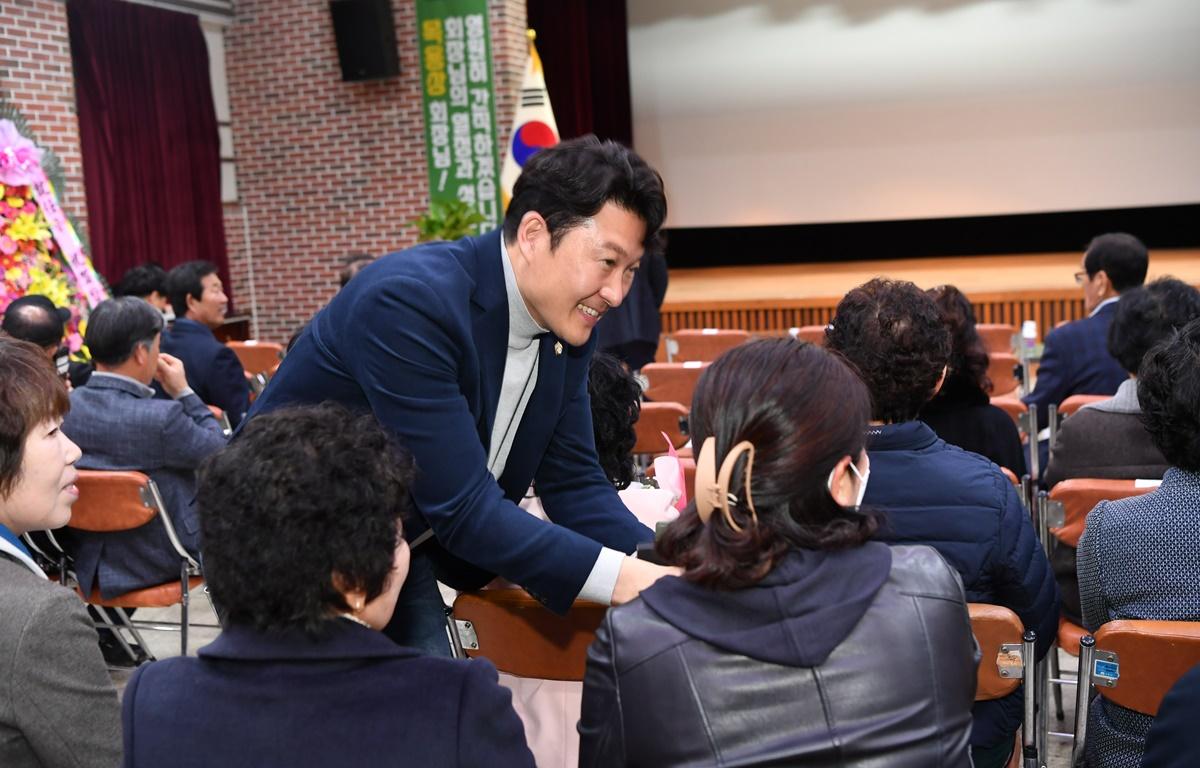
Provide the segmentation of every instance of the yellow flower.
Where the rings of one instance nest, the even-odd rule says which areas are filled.
[[[50,233],[46,226],[44,221],[39,214],[26,214],[22,213],[9,225],[8,235],[15,240],[44,240],[50,238]]]
[[[23,207],[26,201],[23,197],[11,196],[4,201],[10,206],[14,208],[19,208]]]

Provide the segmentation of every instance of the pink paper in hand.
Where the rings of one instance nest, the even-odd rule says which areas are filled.
[[[688,502],[686,488],[685,475],[676,450],[665,431],[662,435],[668,446],[668,455],[656,458],[653,463],[655,472],[655,477],[660,488],[669,489],[676,497],[675,508],[680,511],[685,509]]]

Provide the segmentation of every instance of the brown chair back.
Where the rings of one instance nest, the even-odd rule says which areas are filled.
[[[1135,487],[1135,481],[1083,478],[1075,478],[1058,482],[1049,493],[1049,500],[1063,503],[1064,525],[1048,529],[1058,540],[1072,547],[1076,547],[1084,530],[1087,515],[1100,501],[1121,499],[1142,494],[1154,489],[1147,487]]]
[[[713,361],[721,354],[749,340],[750,335],[747,331],[731,329],[680,329],[667,335],[666,346],[669,362],[702,361]]]
[[[636,442],[632,452],[636,454],[659,454],[667,452],[667,445],[662,436],[664,432],[670,440],[672,446],[678,449],[685,445],[688,439],[681,429],[680,419],[688,416],[688,409],[682,405],[674,402],[646,402],[641,405],[639,420],[635,423]]]
[[[1008,644],[1022,645],[1023,623],[1014,612],[1001,606],[979,603],[970,603],[967,605],[973,632],[982,654],[977,673],[976,701],[998,699],[1016,690],[1022,679],[1018,670],[1010,677],[1001,676],[1001,661],[1009,657],[1001,656],[1001,645]]]
[[[990,398],[990,404],[1003,410],[1021,427],[1021,418],[1028,410],[1028,406],[1021,401],[1016,395],[1005,395],[1001,396],[995,396]]]
[[[520,588],[502,588],[462,593],[454,601],[453,614],[457,622],[469,621],[478,641],[478,649],[463,648],[468,656],[488,658],[499,671],[521,677],[557,680],[583,681],[586,664],[586,653],[607,610],[607,606],[577,599],[565,617],[553,613]]]
[[[1001,396],[1010,394],[1016,391],[1020,383],[1014,372],[1014,368],[1018,362],[1017,357],[1010,353],[990,353],[989,358],[989,365],[987,373],[992,383],[991,396]]]
[[[1102,659],[1101,652],[1116,652],[1121,673],[1114,687],[1096,685],[1097,691],[1115,704],[1151,716],[1156,716],[1163,697],[1181,676],[1200,663],[1200,622],[1122,620],[1105,623],[1095,634],[1097,659]]]
[[[270,373],[278,365],[283,353],[283,346],[277,343],[250,340],[246,341],[229,341],[225,344],[234,351],[247,374]]]
[[[1012,324],[977,323],[976,329],[988,353],[1011,353],[1013,349],[1013,336],[1018,332]]]
[[[649,382],[644,394],[648,400],[660,402],[674,402],[690,408],[693,393],[697,382],[709,362],[686,362],[682,363],[649,363],[641,369],[641,373]]]
[[[1059,404],[1057,409],[1060,416],[1066,417],[1074,413],[1085,405],[1106,400],[1111,399],[1111,395],[1096,395],[1076,394],[1068,397]]]
[[[144,473],[133,471],[111,471],[79,470],[76,485],[79,491],[79,497],[73,506],[69,527],[90,532],[115,532],[140,527],[153,519],[158,511],[145,501],[143,496],[150,480]]]

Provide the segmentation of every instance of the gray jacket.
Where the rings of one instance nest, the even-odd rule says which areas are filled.
[[[110,768],[121,763],[120,705],[97,644],[97,635],[81,601],[72,591],[31,572],[26,565],[0,552],[0,767],[9,768]]]
[[[924,546],[893,546],[891,565],[858,622],[815,667],[780,662],[822,632],[811,623],[801,632],[768,623],[741,637],[751,655],[734,653],[704,641],[667,620],[643,597],[609,611],[589,652],[582,708],[580,766],[590,766],[776,765],[914,767],[970,765],[968,742],[978,659],[959,576],[934,549]],[[807,589],[806,577],[790,582],[800,596],[823,592],[836,605],[841,588],[827,581],[817,590]],[[750,603],[735,592],[711,593],[715,614],[731,601]],[[818,608],[812,613],[824,623],[837,623],[843,612]],[[687,623],[699,629],[710,623],[702,613]]]
[[[195,556],[198,551],[198,517],[194,509],[195,471],[202,461],[227,443],[213,415],[195,394],[186,395],[178,401],[153,399],[153,390],[134,381],[96,372],[84,387],[71,392],[71,408],[61,428],[83,451],[78,468],[100,470],[137,470],[147,474],[156,481],[181,542]],[[160,521],[153,520],[137,529],[112,533],[92,533],[70,530],[61,539],[74,558],[77,575],[84,591],[90,593],[97,581],[105,598],[179,578],[179,560]]]

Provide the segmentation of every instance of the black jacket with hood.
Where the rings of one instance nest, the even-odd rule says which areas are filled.
[[[757,585],[736,591],[714,591],[673,577],[662,579],[631,603],[610,610],[589,652],[582,704],[580,767],[595,766],[772,765],[871,766],[969,766],[968,744],[978,659],[960,579],[935,550],[925,546],[888,546],[874,542],[843,552],[792,551]]]

